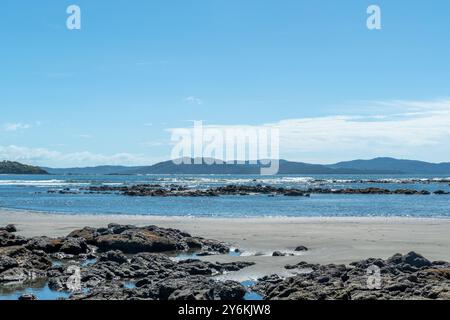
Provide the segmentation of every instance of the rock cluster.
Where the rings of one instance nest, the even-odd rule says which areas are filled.
[[[164,187],[160,185],[146,184],[138,184],[140,185],[120,186],[93,186],[83,189],[89,193],[118,193],[123,195],[141,197],[145,196],[160,197],[201,197],[234,196],[263,195],[274,196],[308,197],[312,194],[352,194],[375,195],[448,195],[450,192],[439,190],[432,192],[426,190],[404,189],[397,189],[393,190],[389,189],[375,187],[365,188],[347,188],[339,189],[323,188],[319,187],[315,188],[302,189],[278,187],[267,185],[229,185],[205,189],[191,189],[178,185],[171,185]],[[77,193],[69,190],[60,190],[59,193],[66,194]],[[54,190],[47,191],[53,193],[59,192]]]
[[[0,229],[0,286],[11,284],[45,280],[51,290],[65,292],[73,289],[74,269],[79,271],[79,288],[72,292],[70,299],[243,299],[247,289],[239,283],[231,281],[219,282],[213,277],[224,273],[237,271],[253,264],[248,262],[217,263],[205,262],[193,259],[177,261],[170,256],[168,251],[184,252],[193,250],[211,254],[228,253],[230,249],[228,245],[218,241],[193,236],[180,230],[160,228],[155,226],[139,227],[127,225],[110,224],[105,228],[85,228],[71,232],[68,236],[59,238],[37,237],[27,239],[14,234],[15,229],[9,227]],[[36,299],[36,296],[24,295],[19,299],[27,300]]]
[[[450,263],[439,261],[432,262],[413,251],[405,255],[397,254],[386,260],[372,258],[352,263],[348,266],[344,265],[319,265],[302,262],[296,265],[287,265],[286,269],[296,271],[297,275],[284,279],[276,275],[268,276],[260,279],[253,289],[263,295],[265,299],[278,300],[319,300],[323,299],[354,300],[427,299],[450,299]]]

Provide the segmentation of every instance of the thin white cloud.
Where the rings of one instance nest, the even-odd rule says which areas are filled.
[[[84,166],[107,165],[130,165],[147,164],[148,160],[144,156],[127,153],[118,153],[110,155],[97,154],[86,151],[82,152],[77,152],[65,153],[57,151],[49,150],[45,148],[31,148],[12,145],[8,146],[0,146],[0,159],[23,162],[43,166],[53,166],[57,167],[66,166]]]
[[[93,137],[92,135],[88,134],[80,134],[78,135],[75,136],[82,139],[92,139]]]
[[[189,96],[184,99],[184,101],[187,103],[192,104],[201,105],[203,104],[203,100],[200,98],[193,96]]]
[[[160,147],[168,144],[161,141],[144,141],[140,143],[140,146],[147,148]]]
[[[24,130],[31,128],[31,125],[22,123],[7,123],[3,125],[3,130],[5,131],[9,131],[9,132],[13,131]]]
[[[329,163],[346,159],[367,158],[381,156],[390,156],[421,159],[431,161],[450,161],[450,100],[428,102],[420,101],[377,102],[385,106],[389,105],[399,111],[404,111],[390,114],[359,115],[349,116],[336,115],[282,120],[277,122],[263,124],[255,127],[274,128],[279,129],[280,137],[280,155],[290,159],[323,163]],[[204,127],[222,130],[229,128],[250,128],[256,126],[242,125],[209,125]],[[192,128],[177,128],[190,130]]]
[[[376,106],[380,106],[396,108],[403,110],[416,111],[432,111],[445,110],[450,111],[450,99],[438,99],[440,100],[422,101],[395,100],[385,101],[376,101],[371,103]]]

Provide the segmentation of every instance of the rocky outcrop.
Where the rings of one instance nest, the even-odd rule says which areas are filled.
[[[26,243],[26,239],[22,237],[14,235],[13,233],[6,231],[6,228],[3,228],[3,230],[0,230],[0,247],[22,245]]]
[[[194,237],[180,230],[160,228],[156,226],[138,227],[127,225],[110,224],[105,228],[86,228],[71,232],[69,236],[60,238],[36,237],[30,239],[18,238],[8,231],[4,231],[4,245],[0,246],[0,284],[25,283],[44,280],[52,291],[67,291],[72,290],[74,271],[78,269],[80,288],[72,292],[70,299],[151,299],[167,300],[192,299],[208,300],[212,299],[235,300],[243,299],[247,289],[236,281],[217,281],[213,277],[219,275],[240,270],[253,264],[248,262],[214,263],[191,259],[178,261],[165,254],[156,252],[175,251],[185,251],[195,249],[214,254],[230,252],[228,245],[215,240]],[[24,295],[19,299],[26,300],[35,300],[36,296]],[[134,284],[127,287],[127,283]]]
[[[178,185],[172,185],[166,186],[147,184],[138,184],[140,185],[120,186],[93,186],[83,189],[88,193],[116,193],[128,196],[140,197],[141,196],[164,197],[205,197],[228,196],[242,196],[257,195],[278,196],[301,197],[308,197],[312,194],[352,194],[375,195],[448,195],[450,192],[439,190],[432,192],[426,190],[404,189],[390,189],[374,187],[364,188],[345,188],[339,189],[323,188],[319,187],[315,188],[302,189],[278,187],[269,185],[228,185],[205,189],[200,189],[188,188]],[[49,192],[55,193],[55,190],[49,190]],[[61,190],[60,191],[67,192],[67,190]]]
[[[110,224],[107,228],[102,228],[96,229],[87,227],[83,229],[71,232],[68,237],[84,239],[87,243],[97,247],[100,251],[119,250],[125,253],[156,252],[178,251],[199,250],[223,253],[229,252],[229,246],[218,241],[197,237],[193,237],[189,234],[175,229],[170,229],[160,228],[156,226],[138,227],[127,225]]]
[[[376,299],[380,300],[399,299],[450,299],[450,264],[445,262],[431,262],[419,254],[411,252],[405,255],[397,254],[387,260],[377,259],[369,259],[355,262],[348,266],[344,265],[316,265],[303,262],[296,265],[289,265],[285,267],[292,271],[298,270],[298,275],[284,279],[275,275],[262,278],[253,288],[267,299],[310,300],[332,299],[345,300],[357,300]]]
[[[4,227],[0,227],[0,231],[5,231],[9,233],[12,233],[17,232],[17,228],[12,224],[10,224]]]

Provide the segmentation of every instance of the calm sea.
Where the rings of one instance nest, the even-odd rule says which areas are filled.
[[[248,196],[226,196],[206,198],[172,197],[129,197],[117,194],[90,194],[80,191],[82,187],[105,185],[130,185],[140,183],[167,185],[173,184],[182,185],[192,188],[204,188],[228,184],[257,184],[299,188],[318,187],[344,188],[351,187],[357,188],[376,187],[391,189],[403,188],[433,191],[439,190],[450,191],[449,182],[445,182],[445,176],[402,175],[363,176],[345,175],[276,176],[272,177],[232,175],[158,175],[136,176],[104,176],[98,175],[70,176],[0,175],[0,207],[7,208],[71,214],[116,214],[223,217],[278,216],[379,216],[450,217],[450,195],[409,196],[405,195],[313,195],[309,198],[303,197],[270,197],[262,195]],[[59,191],[67,188],[78,194],[68,194],[48,193],[49,190]]]

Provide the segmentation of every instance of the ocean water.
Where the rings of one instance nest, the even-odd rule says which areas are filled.
[[[327,188],[355,188],[378,187],[389,189],[409,189],[435,191],[439,190],[450,191],[450,176],[402,175],[360,175],[310,175],[306,176],[294,175],[266,177],[243,175],[142,175],[130,176],[86,175],[81,176],[71,175],[62,176],[56,175],[43,176],[29,175],[0,175],[0,208],[20,209],[68,214],[120,214],[143,215],[194,216],[214,217],[295,216],[325,216],[334,217],[359,216],[397,216],[450,218],[450,195],[409,196],[405,195],[313,195],[309,198],[259,195],[249,196],[191,197],[129,197],[117,194],[88,194],[80,189],[90,186],[112,185],[116,186],[142,183],[166,185],[176,184],[192,188],[203,188],[214,187],[228,184],[263,185],[298,188],[320,187]],[[51,193],[47,191],[57,191],[67,189],[78,194],[68,194]]]
[[[22,283],[6,285],[0,286],[0,301],[5,300],[18,300],[19,297],[24,294],[32,294],[40,300],[52,300],[65,299],[69,298],[70,294],[69,292],[61,292],[55,291],[50,289],[46,280],[42,279],[31,283]]]

